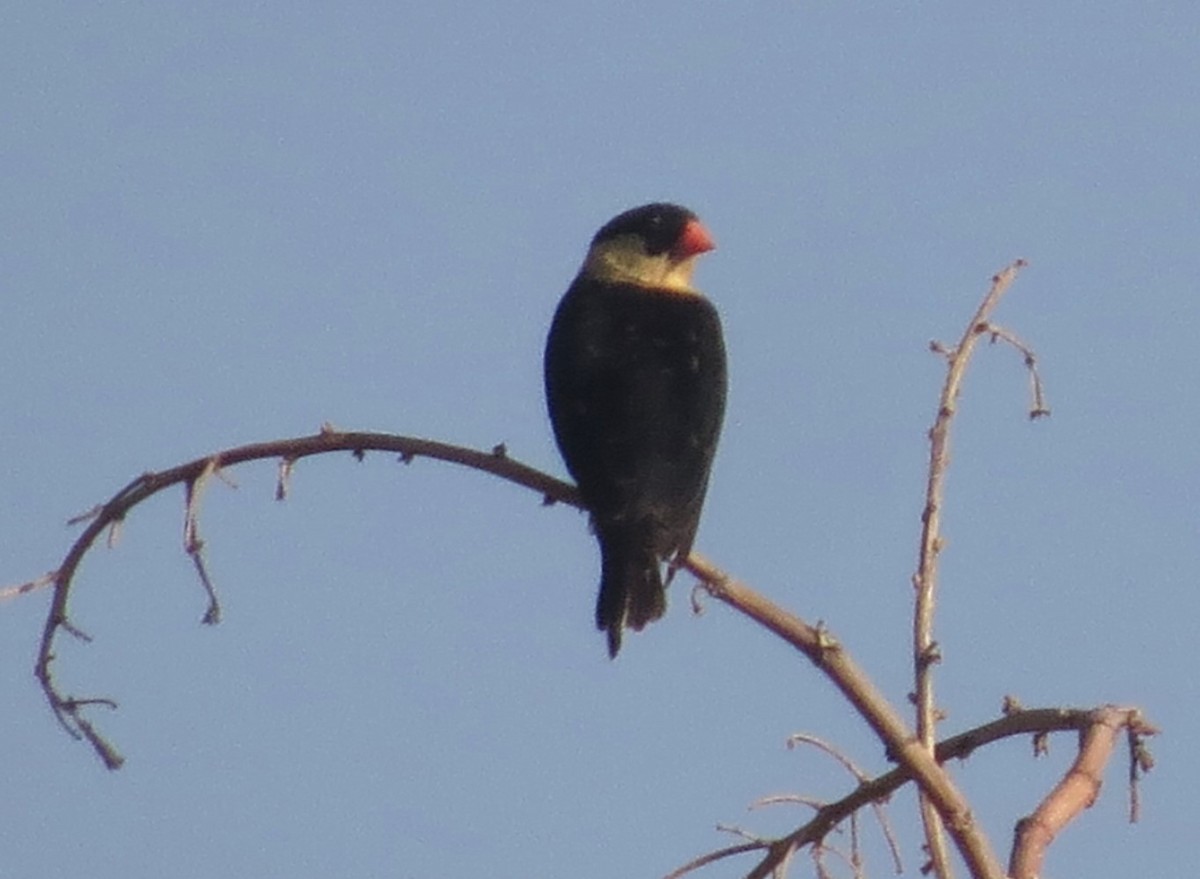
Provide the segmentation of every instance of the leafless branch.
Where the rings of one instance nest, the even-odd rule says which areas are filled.
[[[199,501],[204,486],[214,474],[222,478],[223,468],[251,461],[277,459],[288,463],[281,473],[281,486],[297,460],[321,454],[349,451],[360,457],[367,451],[396,452],[405,463],[423,457],[455,463],[488,472],[534,490],[549,501],[581,506],[575,487],[495,452],[488,453],[434,441],[388,434],[339,432],[326,425],[318,435],[258,443],[225,450],[163,471],[146,473],[130,482],[107,501],[72,519],[71,523],[88,525],[71,547],[57,569],[34,580],[0,592],[0,599],[21,595],[52,584],[54,592],[41,639],[35,672],[55,716],[71,736],[88,741],[108,769],[120,768],[124,759],[83,714],[97,700],[71,697],[61,690],[53,674],[54,644],[61,631],[83,640],[91,639],[69,619],[69,601],[78,565],[107,529],[111,534],[137,504],[162,491],[178,484],[185,485],[184,547],[194,564],[209,601],[202,621],[216,622],[220,611],[215,590],[203,558],[204,543],[198,531]],[[117,703],[105,699],[104,705],[115,708]],[[287,491],[277,489],[277,498]]]
[[[934,697],[933,668],[940,660],[940,651],[933,635],[939,556],[944,542],[941,533],[941,512],[950,457],[949,448],[950,430],[968,365],[980,336],[988,331],[995,338],[1003,338],[1025,352],[1027,364],[1033,377],[1035,393],[1034,413],[1047,414],[1031,351],[1007,332],[991,326],[987,321],[1025,262],[1018,260],[993,278],[990,288],[967,325],[957,345],[952,350],[935,341],[930,348],[945,357],[948,365],[934,423],[929,432],[930,448],[928,474],[917,569],[912,579],[916,593],[913,629],[913,646],[917,735],[921,745],[931,753],[934,746],[938,716]],[[951,879],[952,871],[944,837],[944,817],[921,789],[921,811],[932,872],[941,879]]]
[[[1109,722],[1114,715],[1124,717],[1131,730],[1136,729],[1139,740],[1154,734],[1156,729],[1143,719],[1137,709],[1105,706],[1098,709],[1013,709],[1000,718],[954,736],[936,746],[936,760],[940,764],[969,757],[978,749],[1000,740],[1025,735],[1044,737],[1052,733],[1068,731],[1084,732],[1096,725],[1099,716]],[[819,842],[848,817],[869,804],[885,800],[914,778],[908,767],[900,766],[882,775],[864,782],[844,798],[820,807],[809,821],[785,837],[773,840],[762,840],[761,844],[738,851],[723,850],[724,856],[765,849],[766,855],[747,875],[748,879],[764,879],[778,868],[783,859],[799,849]],[[709,862],[698,859],[690,863],[702,865]],[[1146,754],[1143,740],[1137,749]]]
[[[812,626],[719,569],[697,552],[693,552],[684,566],[705,583],[709,593],[782,638],[802,653],[833,682],[884,743],[890,756],[909,770],[947,820],[951,835],[973,875],[982,879],[1001,879],[1004,875],[985,835],[976,823],[968,803],[950,777],[921,745],[893,707],[882,695],[837,640],[826,629]],[[767,874],[763,872],[749,874],[759,879]]]
[[[279,459],[295,461],[318,454],[347,450],[358,456],[368,451],[394,452],[406,463],[420,456],[451,462],[487,472],[537,491],[545,500],[581,506],[575,487],[511,459],[501,445],[487,452],[427,440],[384,434],[339,432],[327,427],[318,435],[249,445],[226,450],[156,473],[147,473],[131,481],[99,508],[57,569],[54,580],[54,593],[43,632],[35,673],[59,722],[74,736],[86,739],[108,767],[119,768],[123,759],[81,713],[87,702],[64,694],[52,673],[55,640],[60,631],[79,633],[69,619],[68,604],[78,563],[107,526],[123,519],[141,501],[173,485],[193,486],[218,470],[254,460]],[[811,627],[721,571],[695,553],[686,565],[715,597],[760,622],[799,648],[844,691],[902,765],[910,766],[922,785],[934,791],[935,801],[954,817],[955,839],[979,877],[998,877],[1002,875],[983,835],[975,825],[965,800],[929,753],[922,753],[903,721],[842,648],[826,631]],[[194,502],[186,506],[194,517]]]
[[[1099,796],[1104,769],[1108,763],[1120,731],[1125,730],[1130,740],[1139,742],[1139,750],[1144,750],[1143,738],[1158,731],[1148,724],[1137,709],[1105,706],[1088,713],[1087,724],[1081,730],[1081,744],[1076,758],[1062,779],[1032,814],[1017,822],[1009,869],[1011,879],[1036,879],[1040,875],[1047,850],[1060,831],[1086,809],[1091,807]],[[1141,760],[1131,758],[1131,799],[1136,800],[1136,780]]]

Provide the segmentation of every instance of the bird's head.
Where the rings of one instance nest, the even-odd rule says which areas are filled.
[[[668,203],[652,203],[622,213],[603,226],[594,237],[581,271],[587,277],[611,283],[629,283],[687,294],[697,294],[691,283],[696,257],[715,248],[712,237],[696,215],[688,209]]]

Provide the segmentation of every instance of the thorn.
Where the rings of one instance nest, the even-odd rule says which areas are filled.
[[[492,456],[499,458],[507,458],[507,449],[504,443],[496,444],[492,449]]]
[[[66,522],[67,526],[74,526],[89,521],[99,515],[103,508],[103,504],[97,504],[88,510],[70,518]]]
[[[275,498],[278,502],[286,500],[290,490],[290,483],[295,463],[295,458],[284,458],[280,460],[278,471]]]
[[[59,571],[55,570],[47,573],[36,579],[11,587],[0,589],[0,602],[9,600],[39,589],[54,585],[57,581]]]
[[[86,643],[92,642],[93,638],[86,632],[64,618],[59,621],[59,625],[66,631],[77,639]]]
[[[238,485],[234,479],[218,464],[214,469],[214,474],[231,489],[237,489]]]
[[[416,457],[414,453],[410,451],[405,451],[400,454],[399,461],[405,464],[411,464],[415,457]]]
[[[818,620],[815,626],[818,644],[818,648],[823,652],[836,650],[840,649],[840,645],[836,638],[830,634],[823,620]]]

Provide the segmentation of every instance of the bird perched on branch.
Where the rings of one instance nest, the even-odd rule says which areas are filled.
[[[546,345],[544,365],[547,402],[557,444],[589,510],[603,561],[596,611],[596,627],[607,633],[609,656],[618,654],[625,626],[638,631],[664,614],[667,601],[660,563],[668,561],[670,575],[688,556],[696,533],[724,412],[726,389],[726,359],[720,321],[714,306],[691,285],[696,258],[715,247],[712,237],[693,212],[675,205],[655,202],[620,214],[596,232],[579,273],[557,307]]]

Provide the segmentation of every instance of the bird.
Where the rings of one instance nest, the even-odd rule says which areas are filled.
[[[696,535],[724,415],[727,387],[726,353],[720,319],[714,305],[691,284],[697,258],[715,247],[713,238],[694,212],[678,205],[658,201],[625,211],[601,227],[592,240],[579,271],[555,310],[544,351],[544,380],[548,412],[558,447],[588,511],[601,553],[601,576],[595,612],[595,627],[606,634],[609,657],[618,655],[625,627],[639,631],[664,614],[667,602],[661,563],[669,565],[666,584],[688,556]]]

